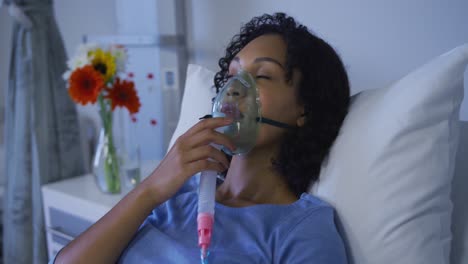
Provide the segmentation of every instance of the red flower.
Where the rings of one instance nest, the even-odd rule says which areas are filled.
[[[104,97],[111,100],[111,105],[112,111],[118,106],[127,108],[131,115],[137,113],[141,105],[133,81],[120,80],[120,78],[116,78],[113,87],[110,89],[105,89],[108,91],[108,95]]]
[[[101,74],[94,69],[92,65],[89,65],[75,70],[71,75],[69,81],[70,87],[68,91],[71,98],[76,102],[85,105],[88,103],[95,103],[100,92],[104,87],[104,81]]]

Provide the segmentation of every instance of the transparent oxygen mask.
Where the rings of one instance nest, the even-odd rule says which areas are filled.
[[[241,69],[238,73],[229,79],[215,98],[213,104],[212,113],[213,117],[227,117],[233,120],[232,124],[216,129],[220,132],[228,136],[236,146],[236,150],[232,152],[227,148],[222,148],[228,155],[244,154],[250,151],[255,145],[259,129],[259,123],[261,120],[261,109],[259,97],[255,81],[253,77],[248,72]]]

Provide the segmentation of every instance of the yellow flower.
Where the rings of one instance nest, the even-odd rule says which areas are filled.
[[[102,49],[98,48],[93,51],[91,51],[90,57],[92,57],[92,64],[95,70],[101,73],[103,77],[103,78],[106,82],[108,81],[115,75],[116,71],[116,64],[114,56],[112,56],[111,52],[107,51],[103,51]]]

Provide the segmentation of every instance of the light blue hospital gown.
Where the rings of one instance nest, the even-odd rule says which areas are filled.
[[[283,263],[342,264],[347,262],[344,244],[336,228],[334,220],[334,210],[330,205],[313,196],[303,193],[298,201],[288,205],[257,205],[239,208],[228,207],[216,202],[215,221],[210,249],[209,263],[240,263],[244,264],[253,263]],[[179,264],[190,263],[200,263],[200,259],[196,224],[197,212],[197,193],[193,191],[186,191],[179,194],[154,210],[146,220],[121,256],[118,263],[175,263]]]

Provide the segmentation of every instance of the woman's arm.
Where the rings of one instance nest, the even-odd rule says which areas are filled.
[[[56,258],[55,263],[115,263],[120,255],[139,227],[154,207],[163,202],[160,198],[151,201],[151,192],[142,184],[133,190],[112,209],[97,222],[63,249]]]
[[[234,149],[234,144],[225,136],[213,130],[226,125],[233,121],[222,118],[212,118],[200,122],[179,138],[155,171],[126,196],[113,208],[98,221],[64,248],[57,256],[55,263],[115,263],[140,226],[153,209],[166,201],[177,192],[180,188],[190,177],[198,172],[206,170],[224,171],[230,165],[223,153],[208,144],[215,143]]]

